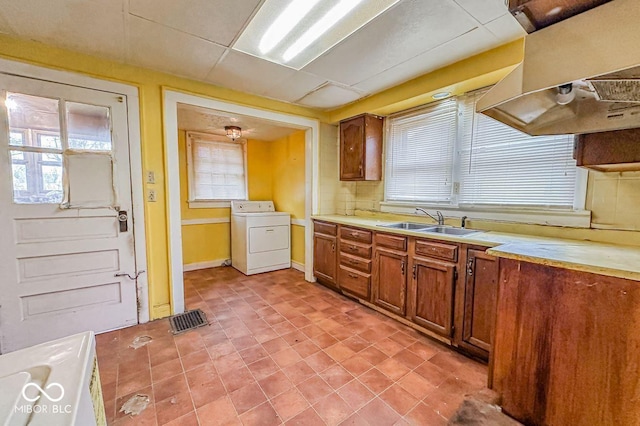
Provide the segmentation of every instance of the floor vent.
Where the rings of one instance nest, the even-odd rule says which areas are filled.
[[[178,334],[197,328],[208,325],[209,324],[203,311],[199,309],[196,310],[188,311],[184,313],[175,315],[169,318],[173,334]]]

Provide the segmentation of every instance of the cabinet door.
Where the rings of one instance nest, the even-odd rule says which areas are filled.
[[[314,236],[314,274],[321,282],[335,286],[337,282],[337,257],[336,246],[337,238],[334,236],[328,236],[323,234],[315,233]]]
[[[466,272],[462,337],[463,342],[476,348],[480,349],[479,355],[487,358],[490,350],[496,309],[497,286],[499,270],[497,258],[491,256],[480,250],[468,249],[467,254],[467,268]]]
[[[455,264],[440,261],[421,258],[413,258],[413,276],[415,288],[415,300],[411,317],[415,323],[431,330],[446,337],[451,337],[453,329],[453,295],[455,280]]]
[[[341,167],[340,180],[360,180],[364,179],[364,165],[365,151],[364,147],[365,137],[365,117],[363,116],[340,123]]]
[[[375,255],[374,292],[374,303],[381,307],[399,315],[404,315],[406,311],[407,263],[408,258],[406,254],[398,253],[380,249],[376,249]]]

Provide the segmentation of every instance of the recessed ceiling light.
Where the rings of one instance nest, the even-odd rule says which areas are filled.
[[[452,94],[449,92],[439,92],[432,95],[433,100],[434,99],[439,100],[444,99],[450,96]]]
[[[261,53],[265,54],[272,50],[307,14],[316,4],[320,0],[292,0],[291,2],[266,31],[260,42],[259,47]]]
[[[232,47],[233,49],[295,69],[301,69],[397,3],[400,0],[378,0],[374,1],[352,0],[265,0],[250,22]]]

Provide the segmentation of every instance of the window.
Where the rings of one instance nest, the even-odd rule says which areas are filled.
[[[481,114],[475,113],[475,102],[483,94],[479,92],[462,97],[445,100],[407,113],[399,114],[388,119],[385,179],[385,200],[387,204],[430,204],[442,209],[479,209],[504,208],[572,211],[575,207],[582,208],[579,203],[581,187],[576,184],[583,177],[572,158],[573,135],[531,137]]]
[[[187,136],[187,161],[189,177],[189,202],[213,201],[247,200],[247,189],[245,167],[245,143],[225,141],[213,135],[205,135],[189,132]]]
[[[20,204],[55,204],[63,202],[64,195],[63,174],[63,159],[67,154],[68,149],[87,151],[105,151],[110,154],[112,148],[110,112],[108,107],[96,106],[79,103],[66,102],[62,100],[17,93],[7,92],[6,98],[9,126],[9,151],[12,164],[13,196],[14,202]],[[69,137],[62,140],[61,121],[65,125]],[[66,120],[62,121],[59,109],[66,111]],[[84,143],[77,143],[80,138]]]

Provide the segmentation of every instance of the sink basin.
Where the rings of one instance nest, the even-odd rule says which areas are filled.
[[[461,236],[468,235],[473,233],[484,232],[477,230],[462,228],[446,226],[434,226],[427,228],[421,229],[420,232],[431,233],[435,233]]]
[[[433,227],[434,225],[427,224],[423,223],[401,222],[402,223],[384,224],[377,225],[377,226],[396,229],[413,230],[423,230],[427,228]]]

